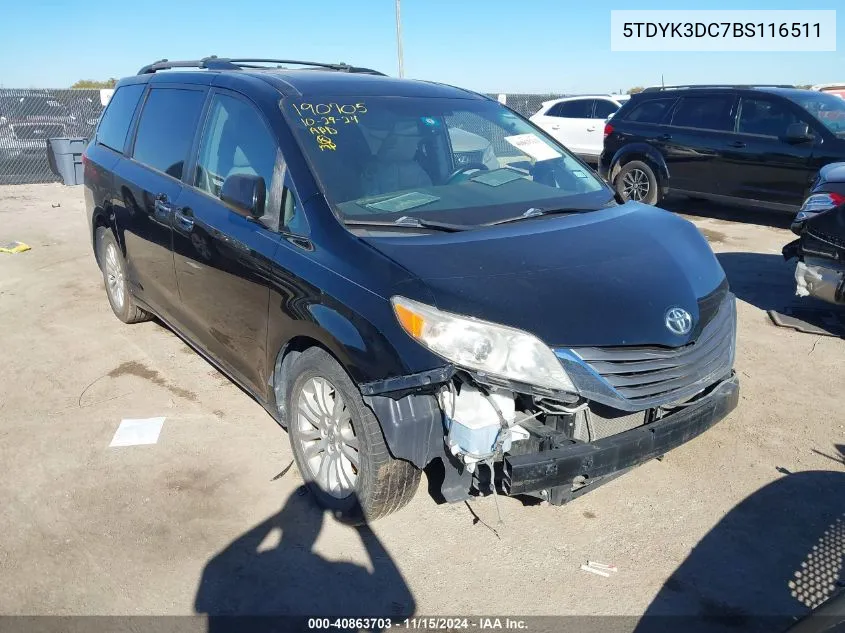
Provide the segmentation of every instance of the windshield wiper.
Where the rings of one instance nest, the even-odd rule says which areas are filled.
[[[616,205],[606,204],[601,206],[588,208],[582,207],[559,208],[553,209],[545,209],[534,207],[528,209],[520,215],[495,221],[480,225],[483,226],[493,226],[515,222],[533,218],[551,215],[567,215],[579,213],[596,211]]]
[[[404,227],[423,228],[448,232],[456,232],[470,230],[476,227],[465,225],[455,224],[426,220],[419,218],[407,216],[403,216],[394,221],[361,220],[353,219],[348,219],[344,220],[345,225],[358,226]]]

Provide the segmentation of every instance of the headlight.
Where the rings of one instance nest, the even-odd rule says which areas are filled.
[[[470,317],[443,312],[433,307],[399,296],[394,296],[391,300],[396,317],[405,331],[413,338],[436,354],[461,367],[525,383],[575,393],[576,389],[552,350],[535,336],[520,330]]]

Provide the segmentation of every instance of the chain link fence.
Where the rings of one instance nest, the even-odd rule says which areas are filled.
[[[104,102],[111,91],[89,90],[38,90],[0,89],[0,184],[19,184],[61,181],[60,177],[51,168],[48,158],[48,138],[91,138],[98,119],[104,107]]]
[[[543,102],[567,96],[566,94],[554,93],[549,93],[545,94],[539,93],[499,93],[497,94],[489,93],[486,95],[503,103],[523,116],[529,117],[536,113],[541,107]]]
[[[62,181],[52,169],[48,157],[48,138],[91,138],[97,122],[111,91],[89,90],[60,90],[0,89],[0,184],[22,184]],[[560,94],[538,94],[499,93],[488,95],[527,117],[533,115],[541,106],[544,101],[564,96]]]
[[[478,136],[476,143],[483,143],[483,139],[490,139],[495,156],[501,158],[512,157],[522,159],[525,155],[505,140],[506,130],[482,117],[469,113],[446,117],[447,125],[451,128],[457,128]],[[543,102],[564,96],[555,94],[527,94],[505,93],[496,94],[488,93],[487,96],[496,100],[506,105],[523,116],[530,117],[539,110]],[[474,153],[462,152],[468,161],[475,162],[484,162],[483,148]],[[458,137],[453,136],[452,140],[454,145]],[[465,143],[472,143],[465,138]]]

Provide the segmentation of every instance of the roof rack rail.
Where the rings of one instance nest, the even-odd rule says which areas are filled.
[[[352,66],[345,63],[328,63],[294,60],[250,58],[221,58],[214,55],[197,60],[172,60],[163,59],[144,66],[138,71],[137,75],[152,74],[161,70],[167,70],[175,68],[194,68],[214,70],[234,70],[272,68],[265,64],[274,64],[276,68],[282,68],[286,65],[308,66],[317,69],[322,69],[343,72],[385,75],[381,72],[367,68]]]
[[[699,84],[695,85],[684,85],[662,86],[654,86],[643,89],[643,92],[650,92],[680,89],[696,89],[729,88],[759,88],[763,87],[778,88],[794,88],[794,85],[784,84]]]
[[[608,97],[621,96],[617,93],[615,94],[607,92],[584,92],[582,93],[572,93],[562,94],[556,97],[552,97],[552,101],[553,100],[568,98],[593,97]]]

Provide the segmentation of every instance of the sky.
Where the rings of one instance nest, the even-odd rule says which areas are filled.
[[[533,92],[544,93],[615,92],[637,86],[690,83],[784,83],[809,84],[845,81],[845,3],[841,0],[790,1],[784,0],[673,0],[401,0],[405,76],[448,83],[483,92]],[[374,68],[391,75],[398,74],[394,0],[233,0],[224,3],[213,0],[148,0],[24,1],[4,0],[0,44],[0,85],[9,88],[64,88],[81,79],[104,79],[135,74],[140,67],[158,59],[195,59],[208,56],[289,58],[347,63]],[[837,52],[750,53],[746,52],[691,53],[617,52],[610,51],[610,11],[614,9],[837,9]]]

